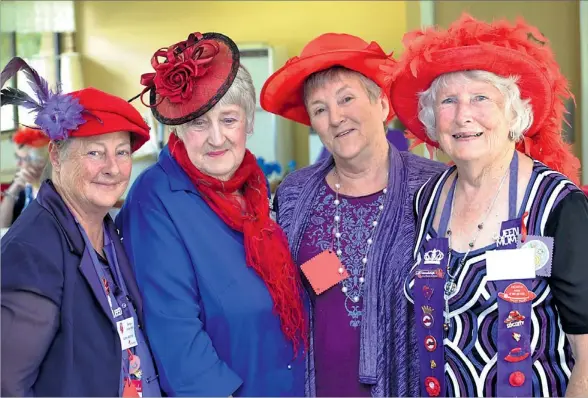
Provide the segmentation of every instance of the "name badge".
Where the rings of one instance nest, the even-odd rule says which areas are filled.
[[[536,277],[535,272],[535,250],[530,248],[523,249],[509,249],[488,251],[486,254],[486,262],[487,280],[492,281],[526,279],[533,279]]]
[[[338,283],[348,278],[350,276],[345,268],[344,268],[336,254],[330,250],[326,250],[304,263],[300,268],[308,280],[317,296],[326,291]]]
[[[133,317],[129,317],[121,321],[118,321],[116,325],[119,336],[121,343],[122,350],[132,348],[138,345],[135,332],[135,323]]]
[[[533,249],[535,254],[534,257],[536,276],[549,277],[551,276],[553,252],[554,240],[552,237],[548,237],[529,235],[524,242],[521,242],[520,237],[516,246],[523,249]]]

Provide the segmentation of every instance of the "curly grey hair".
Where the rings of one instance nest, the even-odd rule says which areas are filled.
[[[215,106],[238,105],[245,111],[247,121],[246,128],[248,133],[253,133],[253,124],[256,105],[256,94],[251,75],[243,65],[240,65],[235,78],[232,84],[225,94]],[[193,120],[184,124],[176,126],[167,126],[170,132],[174,132],[181,140],[185,132],[189,130]]]
[[[504,97],[505,101],[504,112],[508,115],[511,111],[513,115],[509,131],[509,138],[515,142],[520,140],[525,132],[530,128],[533,122],[533,113],[529,98],[524,100],[521,97],[520,90],[517,84],[518,77],[512,76],[507,78],[501,77],[491,72],[480,70],[473,70],[471,71],[464,71],[447,73],[437,77],[426,91],[419,93],[419,108],[418,117],[425,127],[427,134],[431,140],[437,141],[436,125],[435,120],[435,105],[438,91],[448,85],[450,81],[458,80],[461,82],[485,82],[491,84],[499,90]]]

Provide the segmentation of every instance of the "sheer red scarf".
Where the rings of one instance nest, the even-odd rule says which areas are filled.
[[[265,283],[273,300],[274,310],[279,316],[283,333],[293,344],[295,353],[298,353],[301,339],[305,348],[308,340],[304,310],[301,295],[301,286],[299,274],[290,253],[286,236],[276,222],[271,219],[269,212],[268,190],[265,177],[254,156],[247,150],[242,163],[230,180],[222,181],[202,173],[193,164],[189,158],[184,143],[171,133],[168,146],[173,157],[187,174],[206,202],[221,219],[231,228],[244,234],[245,255],[247,265],[253,268]],[[245,206],[240,203],[232,193],[241,191]]]

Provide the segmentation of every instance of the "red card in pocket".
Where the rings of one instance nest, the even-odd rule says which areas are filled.
[[[317,296],[329,289],[336,284],[348,278],[349,275],[334,252],[330,250],[326,250],[304,263],[300,268],[310,283]],[[343,268],[343,273],[338,272]]]

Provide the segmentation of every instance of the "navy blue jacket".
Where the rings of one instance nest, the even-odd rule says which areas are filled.
[[[50,300],[58,306],[60,316],[58,330],[40,367],[38,376],[32,390],[35,396],[119,396],[121,358],[120,339],[111,321],[112,317],[101,285],[74,218],[50,182],[46,182],[42,186],[37,197],[20,216],[1,241],[1,287],[3,293],[11,291],[26,291],[38,294]],[[139,325],[142,325],[142,304],[129,262],[119,239],[114,239],[118,233],[111,219],[107,215],[107,223],[116,251],[120,269],[139,318]]]

